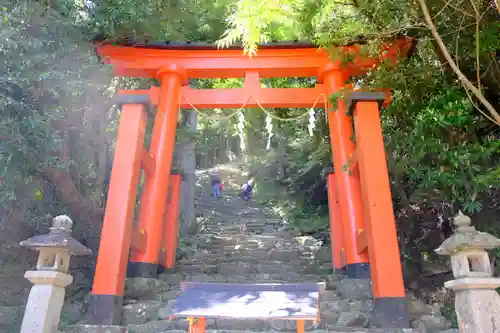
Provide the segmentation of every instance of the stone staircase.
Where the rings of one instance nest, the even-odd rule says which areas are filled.
[[[180,290],[180,281],[245,283],[300,282],[318,282],[325,281],[327,285],[326,291],[320,295],[321,322],[306,322],[306,331],[324,332],[379,333],[407,333],[412,332],[435,333],[447,328],[445,320],[429,306],[421,308],[419,314],[413,316],[415,329],[370,329],[370,314],[372,307],[369,282],[362,280],[345,279],[341,274],[332,271],[330,250],[311,238],[300,237],[288,230],[279,217],[268,207],[260,206],[253,202],[245,202],[237,198],[237,190],[228,190],[220,200],[216,200],[206,195],[201,196],[197,203],[197,212],[202,222],[201,231],[194,238],[194,250],[186,254],[177,262],[175,272],[165,273],[156,280],[136,278],[127,280],[122,320],[122,324],[128,327],[130,333],[167,333],[185,332],[189,326],[186,320],[180,318],[169,320],[169,313]],[[244,331],[271,332],[295,331],[295,321],[273,320],[269,321],[259,320],[207,319],[207,330],[232,333],[240,333]],[[430,329],[419,318],[426,315],[434,319],[434,327]]]

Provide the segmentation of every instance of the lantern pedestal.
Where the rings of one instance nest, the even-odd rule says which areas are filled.
[[[52,333],[57,331],[60,315],[64,301],[65,293],[65,287],[69,285],[73,280],[72,275],[54,271],[27,271],[24,276],[34,285],[30,291],[27,303],[26,309],[21,328],[21,333],[31,333],[35,332],[44,333]]]

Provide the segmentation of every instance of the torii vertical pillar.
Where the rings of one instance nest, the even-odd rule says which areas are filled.
[[[354,152],[355,146],[352,138],[353,134],[353,130],[351,118],[347,114],[346,105],[340,96],[337,100],[336,110],[330,101],[327,111],[335,173],[335,181],[337,188],[337,195],[339,202],[340,215],[344,238],[343,243],[345,258],[345,267],[346,273],[349,278],[369,278],[370,274],[368,257],[366,251],[359,251],[357,243],[357,234],[363,227],[364,221],[360,182],[358,172],[352,173],[344,170],[344,166],[348,164],[351,157]],[[340,68],[340,64],[330,64],[329,67],[325,68],[321,76],[325,83],[329,95],[339,92],[344,86],[345,82],[345,78],[343,73]]]
[[[364,236],[362,242],[367,245],[370,263],[370,272],[372,283],[372,291],[374,306],[373,325],[382,328],[409,328],[409,320],[402,274],[402,269],[395,222],[382,130],[379,112],[379,107],[386,97],[384,93],[353,92],[350,96],[349,101],[348,113],[353,115],[356,134],[356,152],[361,183],[365,216],[365,231],[358,236]]]
[[[123,104],[117,139],[103,225],[89,311],[90,323],[100,325],[116,325],[120,323],[127,264],[132,234],[133,222],[142,157],[144,149],[144,140],[147,117],[141,100],[133,101],[129,99],[128,104]]]
[[[329,218],[330,222],[330,233],[332,257],[333,269],[338,270],[344,269],[345,263],[344,255],[343,236],[344,234],[341,222],[341,217],[339,209],[336,181],[335,180],[335,175],[336,174],[332,173],[328,175],[327,181],[328,195]]]
[[[159,97],[158,109],[156,114],[150,150],[154,160],[154,170],[151,175],[147,175],[142,195],[139,215],[138,228],[144,229],[147,236],[147,242],[144,251],[132,250],[129,266],[128,276],[156,278],[158,271],[159,258],[161,246],[162,230],[165,213],[176,132],[179,109],[180,93],[181,86],[187,79],[182,70],[176,66],[170,66],[159,71],[157,75],[161,83]]]
[[[178,231],[179,227],[178,223],[179,211],[179,205],[181,189],[181,174],[171,174],[170,187],[167,203],[167,211],[165,215],[164,223],[162,233],[162,244],[160,258],[160,266],[159,268],[161,272],[167,272],[174,269],[176,254],[178,239]]]

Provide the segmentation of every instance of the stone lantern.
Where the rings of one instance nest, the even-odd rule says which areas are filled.
[[[92,251],[81,244],[70,235],[73,223],[71,219],[65,215],[54,217],[49,234],[36,236],[21,242],[21,246],[39,251],[36,269],[25,273],[25,278],[34,284],[29,294],[21,328],[21,333],[56,333],[65,296],[65,287],[71,283],[73,278],[68,272],[71,255],[90,255]]]
[[[488,254],[485,250],[500,247],[500,240],[490,234],[478,231],[471,225],[471,219],[460,212],[454,220],[454,224],[457,228],[453,236],[444,241],[440,247],[435,250],[438,255],[450,255],[454,280],[445,282],[444,287],[455,291],[455,308],[461,333],[500,333],[500,297],[495,289],[500,287],[500,278],[494,278]]]

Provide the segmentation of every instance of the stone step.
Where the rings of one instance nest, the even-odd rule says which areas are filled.
[[[270,214],[260,208],[249,208],[240,206],[238,207],[232,203],[226,204],[222,204],[219,202],[215,204],[195,204],[195,209],[204,213],[213,213],[223,215],[229,215],[243,217],[263,218],[268,219],[278,220],[279,218]]]
[[[245,229],[246,231],[255,233],[256,234],[261,234],[267,232],[272,232],[273,228],[269,226],[247,226]]]
[[[244,232],[250,234],[254,232],[251,228],[265,229],[270,228],[270,231],[274,230],[272,225],[268,225],[264,223],[258,224],[247,224],[241,221],[236,217],[223,224],[216,225],[208,223],[205,226],[205,230],[213,232],[222,232],[227,231]]]
[[[314,329],[307,332],[313,333],[424,333],[414,329],[374,329],[352,328],[339,327],[334,329],[325,330],[319,329]],[[186,333],[186,330],[182,330],[178,329],[174,330],[170,329],[158,330],[163,324],[156,324],[156,330],[151,327],[145,328],[141,327],[139,328],[135,328],[134,333]],[[208,333],[240,333],[243,331],[235,330],[212,330],[210,329],[205,332]],[[282,331],[272,330],[267,330],[263,331],[251,331],[254,333],[276,333]],[[75,332],[71,332],[67,331],[67,333],[85,333],[81,331]],[[442,333],[454,333],[455,331],[445,332]],[[94,332],[88,332],[91,333],[96,333]],[[294,330],[289,330],[292,332]],[[458,333],[458,329],[456,332]]]
[[[282,264],[286,264],[298,269],[310,266],[322,266],[316,260],[303,256],[301,252],[297,251],[281,251],[272,249],[268,250],[263,248],[255,249],[246,249],[236,248],[231,251],[226,249],[225,251],[209,251],[203,254],[199,253],[179,261],[177,265],[179,269],[183,269],[189,266],[197,265],[218,265],[224,263],[236,263],[267,264],[271,265]],[[323,268],[328,267],[326,264]],[[329,268],[333,268],[330,264]]]
[[[273,242],[280,241],[284,243],[292,245],[299,246],[295,240],[290,237],[285,237],[284,235],[276,236],[272,234],[266,235],[259,234],[259,235],[254,234],[250,234],[240,231],[232,230],[234,231],[228,230],[230,231],[224,231],[220,233],[211,233],[205,232],[199,235],[200,239],[215,239],[219,238],[241,240],[249,240],[263,242]]]
[[[237,257],[237,260],[233,259],[233,261],[243,261],[255,263],[259,262],[263,263],[267,261],[273,263],[277,261],[290,262],[295,261],[306,264],[306,259],[304,258],[302,253],[299,249],[283,250],[272,248],[261,247],[257,248],[245,247],[245,245],[236,245],[232,252],[224,248],[223,251],[215,252],[216,251],[210,253],[210,257],[214,258],[213,261],[219,260],[219,263],[226,260]]]
[[[241,240],[226,238],[217,238],[213,239],[208,239],[198,244],[198,248],[203,249],[214,250],[231,251],[237,249],[259,249],[261,248],[266,249],[270,249],[274,247],[274,243],[264,243],[254,240]]]
[[[205,228],[203,232],[209,232],[207,231],[219,233],[224,231],[233,232],[242,232],[244,229],[244,225],[237,223],[236,218],[234,218],[228,221],[217,221],[217,223],[216,224],[214,220],[205,222]]]
[[[217,265],[218,269],[218,273],[226,276],[239,275],[262,274],[281,274],[281,275],[297,273],[308,273],[309,269],[308,263],[301,261],[294,261],[286,263],[282,261],[269,261],[263,261],[256,263],[239,261],[235,262],[222,262]]]
[[[246,261],[254,263],[259,260],[263,260],[263,258],[267,258],[267,254],[270,250],[256,249],[248,249],[234,248],[231,250],[222,250],[212,251],[208,249],[201,249],[189,257],[178,261],[179,265],[202,264],[218,264],[222,262],[235,261]],[[263,252],[266,252],[266,257],[263,257]]]
[[[178,285],[182,280],[198,282],[225,282],[229,281],[243,283],[272,283],[280,282],[278,283],[297,282],[311,282],[326,281],[328,286],[332,286],[327,289],[338,288],[338,282],[342,277],[341,275],[331,274],[325,274],[321,275],[315,274],[308,274],[291,271],[286,271],[283,273],[264,273],[242,274],[234,274],[226,275],[218,273],[218,268],[214,267],[209,271],[209,267],[205,267],[206,272],[202,272],[200,267],[195,272],[193,265],[193,274],[187,274],[185,269],[182,270],[183,274],[178,275],[178,274],[171,275],[167,274],[160,275],[159,278],[168,282],[171,287]]]
[[[229,319],[207,319],[207,332],[214,333],[240,333],[244,332],[267,333],[292,332],[296,331],[296,325],[294,321],[271,320],[266,321],[249,319],[245,320]],[[306,331],[312,333],[426,333],[430,332],[435,333],[459,333],[458,329],[445,329],[409,328],[402,329],[392,328],[379,328],[357,327],[346,326],[338,320],[336,324],[325,324],[323,319],[321,322],[317,323],[310,321],[306,321],[305,326]],[[154,320],[142,323],[136,323],[127,325],[130,333],[178,333],[187,331],[188,325],[185,319],[178,318],[171,320],[161,318],[168,317],[167,313],[161,311],[156,314],[157,320]],[[124,332],[116,326],[110,327],[109,331],[100,327],[80,324],[69,326],[64,329],[64,333],[99,333],[108,332],[113,333]],[[347,318],[353,318],[353,315],[348,315]]]
[[[292,243],[277,239],[273,240],[261,240],[256,238],[244,236],[245,237],[212,237],[200,238],[197,243],[199,249],[212,249],[216,250],[223,249],[227,246],[228,249],[235,248],[247,248],[249,249],[258,248],[275,249],[283,252],[288,251],[294,252],[301,251],[310,253],[311,249],[298,246]]]
[[[325,256],[316,258],[316,256],[307,251],[295,248],[284,250],[273,248],[262,247],[256,248],[246,247],[239,245],[234,246],[220,247],[215,249],[205,248],[200,248],[195,252],[188,254],[183,258],[177,262],[177,266],[181,267],[193,265],[216,265],[223,262],[234,261],[232,262],[268,263],[273,264],[279,261],[294,265],[303,266],[307,266],[314,265],[318,268],[318,272],[332,269],[331,259]]]
[[[346,327],[333,327],[327,330],[314,328],[307,331],[311,333],[424,333],[426,332],[418,329],[402,328],[368,328]],[[177,329],[172,327],[172,322],[165,320],[161,320],[157,321],[153,321],[145,324],[131,325],[129,327],[129,333],[185,333],[187,329]],[[98,333],[107,332],[109,331],[104,331],[100,328],[84,325],[73,325],[65,328],[64,331],[59,331],[56,333]],[[271,329],[250,331],[252,330],[246,329],[240,330],[218,330],[208,329],[206,333],[241,333],[246,331],[256,333],[278,333],[284,331]],[[448,330],[435,331],[434,333],[459,333],[458,329],[450,329]],[[109,330],[110,333],[118,332],[118,330]],[[289,332],[294,332],[295,330],[290,329]]]
[[[296,332],[296,321],[272,320],[250,320],[222,319],[207,319],[207,332],[223,333],[262,332],[262,333],[281,332]],[[340,326],[330,325],[326,327],[320,323],[316,324],[310,321],[306,321],[305,327],[305,331],[313,333],[426,333],[420,330],[407,328],[405,329],[384,329]],[[188,324],[185,319],[171,320],[161,320],[141,324],[128,325],[130,331],[136,333],[185,333],[188,329]]]
[[[219,274],[226,277],[242,275],[262,274],[279,275],[283,276],[306,275],[318,278],[332,275],[331,265],[323,265],[318,267],[315,263],[311,263],[306,260],[302,261],[290,261],[292,262],[263,260],[259,263],[255,263],[258,259],[239,261],[235,262],[231,260],[221,260],[217,265],[199,263],[185,264],[181,264],[176,267],[186,275],[215,274]],[[160,277],[160,279],[169,279],[166,277]]]
[[[183,265],[177,265],[179,271],[183,271],[181,272],[186,275],[201,274],[216,274],[218,271],[217,265],[206,264],[200,263],[201,264]],[[160,277],[160,279],[169,279],[166,277]]]
[[[202,234],[201,235],[207,233],[220,234],[224,233],[237,234],[251,235],[253,234],[247,232],[245,226],[234,226],[228,225],[226,226],[206,226]]]
[[[198,239],[200,241],[217,243],[216,242],[226,243],[231,242],[231,243],[242,242],[256,242],[264,244],[280,245],[287,246],[282,248],[284,249],[289,247],[296,248],[303,248],[305,249],[310,247],[303,246],[295,242],[289,237],[282,236],[282,237],[268,235],[258,234],[249,234],[241,232],[227,232],[226,231],[219,233],[209,233],[200,235]]]

